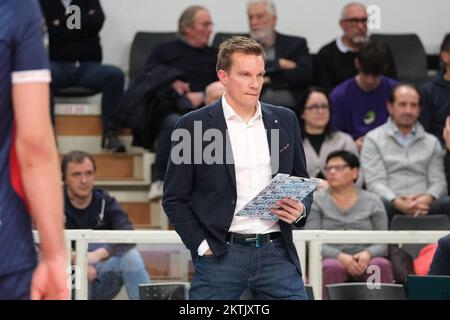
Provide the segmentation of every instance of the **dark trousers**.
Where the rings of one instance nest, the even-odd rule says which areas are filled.
[[[158,142],[155,161],[152,172],[152,182],[159,180],[164,181],[165,176],[168,162],[170,156],[171,146],[171,136],[176,124],[178,120],[181,116],[177,113],[170,113],[165,116],[160,125],[159,132]]]
[[[114,118],[117,106],[123,94],[124,86],[124,73],[118,68],[111,65],[105,65],[95,62],[84,62],[77,65],[73,63],[59,62],[51,62],[50,66],[52,75],[52,81],[51,86],[52,90],[73,86],[79,86],[101,91],[102,95],[101,107],[103,127],[104,131],[112,130],[116,129],[114,122]],[[53,98],[52,100],[52,112],[54,108]]]

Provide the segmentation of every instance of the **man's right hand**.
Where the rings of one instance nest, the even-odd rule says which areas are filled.
[[[204,256],[212,256],[213,254],[213,253],[211,249],[208,249],[204,254]]]
[[[66,262],[64,258],[57,257],[55,258],[42,258],[34,272],[32,279],[30,296],[32,300],[61,300],[69,298],[69,292],[67,283]]]
[[[189,92],[190,92],[189,83],[185,82],[181,80],[176,80],[172,83],[172,87],[179,95],[183,95]]]
[[[88,275],[88,279],[91,283],[97,276],[97,275],[95,267],[93,264],[88,264],[87,275]]]
[[[447,150],[449,150],[450,152],[450,116],[447,116],[444,129],[443,132],[443,137],[445,141]]]
[[[296,68],[297,66],[297,64],[293,61],[288,59],[282,58],[280,58],[278,62],[279,62],[279,67],[284,70],[291,70]]]

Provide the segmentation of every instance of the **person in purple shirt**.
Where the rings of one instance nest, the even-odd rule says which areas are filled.
[[[332,107],[332,117],[331,122],[333,127],[337,130],[345,132],[351,135],[355,141],[359,150],[361,150],[364,136],[367,132],[385,123],[388,117],[387,105],[388,97],[393,87],[396,85],[397,81],[381,75],[387,67],[388,55],[388,51],[385,45],[379,41],[375,40],[370,40],[362,46],[355,60],[355,65],[358,71],[357,75],[345,81],[334,88],[330,95]]]

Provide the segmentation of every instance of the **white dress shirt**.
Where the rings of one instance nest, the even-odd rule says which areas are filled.
[[[269,184],[272,178],[268,140],[262,117],[261,107],[259,101],[255,114],[247,123],[240,118],[228,103],[224,95],[222,98],[222,106],[232,149],[234,162],[237,194],[235,214],[242,208],[264,188]],[[244,234],[257,233],[267,233],[281,231],[278,222],[263,220],[259,218],[238,216],[234,215],[229,232]],[[198,249],[198,254],[201,256],[207,251],[209,247],[205,238]]]

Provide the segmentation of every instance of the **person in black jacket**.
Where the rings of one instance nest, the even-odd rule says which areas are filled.
[[[170,151],[170,140],[173,129],[181,115],[203,106],[205,96],[204,91],[207,85],[217,80],[217,76],[215,70],[217,55],[216,49],[207,45],[212,31],[212,22],[211,17],[207,9],[201,6],[194,5],[185,9],[180,16],[178,23],[178,39],[170,42],[162,43],[156,47],[148,58],[146,68],[151,77],[164,69],[164,75],[158,77],[158,79],[172,75],[174,79],[170,83],[168,92],[177,95],[176,105],[157,123],[153,127],[157,128],[158,134],[158,146],[156,152],[156,157],[151,176],[152,182],[148,196],[151,201],[162,197],[163,183]],[[165,89],[159,89],[160,94]]]
[[[447,35],[442,42],[440,50],[440,55],[444,68],[431,80],[424,84],[421,88],[423,103],[422,111],[419,119],[426,131],[438,137],[444,146],[444,141],[441,135],[444,127],[446,119],[450,114],[450,35]]]
[[[313,62],[308,50],[306,38],[290,36],[278,33],[275,29],[277,19],[275,6],[271,0],[252,0],[248,2],[247,9],[248,19],[250,31],[250,37],[259,42],[263,47],[266,52],[267,57],[266,68],[266,74],[264,78],[264,85],[261,97],[261,101],[277,105],[287,106],[293,110],[299,101],[303,91],[312,84],[313,78]]]
[[[64,156],[61,167],[65,194],[64,201],[65,229],[123,230],[133,230],[130,220],[117,201],[104,190],[93,187],[96,167],[94,158],[82,151],[72,151]],[[129,298],[134,300],[139,298],[139,284],[145,284],[150,282],[144,263],[134,244],[96,244],[89,244],[88,253],[88,278],[91,285],[90,298],[96,300],[112,299],[124,284],[127,290]]]
[[[100,4],[98,0],[40,0],[41,5],[46,21],[49,38],[49,51],[51,63],[52,80],[51,87],[53,91],[59,89],[74,86],[78,86],[101,91],[102,95],[101,105],[103,130],[102,147],[115,152],[125,152],[125,147],[116,136],[118,128],[115,123],[114,114],[124,89],[124,74],[117,66],[101,64],[102,56],[99,33],[104,23],[105,17]],[[71,8],[80,8],[79,29],[76,24],[76,10],[71,12]]]
[[[433,258],[430,268],[429,275],[450,275],[450,234],[438,240],[438,246]]]

